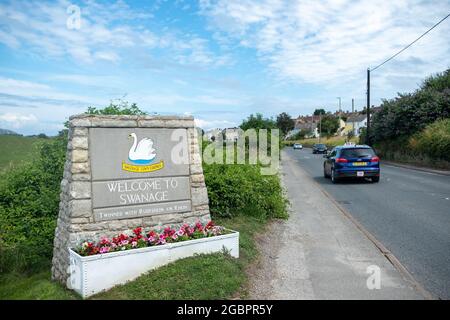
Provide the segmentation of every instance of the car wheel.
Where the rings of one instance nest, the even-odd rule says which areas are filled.
[[[335,176],[335,172],[334,169],[331,169],[331,173],[330,177],[331,175],[331,180],[333,184],[335,184],[339,181],[338,180]]]
[[[377,183],[379,182],[380,178],[380,176],[375,176],[377,177],[372,177],[371,180],[372,182]]]
[[[327,176],[325,165],[323,169],[324,178],[329,178],[328,174]]]

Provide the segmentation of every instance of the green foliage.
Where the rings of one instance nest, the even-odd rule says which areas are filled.
[[[450,118],[450,68],[444,72],[428,78],[424,82],[419,89],[412,93],[400,94],[396,98],[383,101],[380,111],[374,114],[372,121],[371,139],[374,143],[391,139],[395,139],[400,136],[409,136],[424,129],[429,124],[439,119]]]
[[[443,169],[450,169],[450,157],[449,153],[450,147],[450,119],[439,120],[429,125],[423,130],[411,136],[403,136],[393,139],[382,141],[375,144],[376,149],[383,159],[419,165]]]
[[[242,130],[253,129],[259,130],[260,129],[273,129],[277,128],[277,124],[276,123],[273,119],[269,118],[263,118],[263,114],[258,113],[255,115],[251,114],[247,119],[243,121],[240,127]]]
[[[208,165],[204,164],[203,166],[210,204],[210,210],[213,217],[234,217],[240,215],[254,216],[262,219],[275,218],[287,218],[287,201],[283,193],[283,191],[278,175],[261,175],[259,165],[222,165],[218,164]]]
[[[65,158],[65,149],[68,141],[64,135],[44,142],[39,145],[39,152],[33,161],[27,162],[2,174],[0,185],[0,272],[15,270],[21,271],[38,269],[44,265],[48,266],[52,251],[54,232],[58,211],[60,183],[62,176]]]
[[[326,111],[322,108],[318,109],[315,109],[315,110],[313,114],[313,115],[317,116],[323,114],[321,115],[325,115],[326,113]]]
[[[321,122],[321,131],[326,137],[330,137],[336,132],[339,127],[339,122],[338,118],[330,114],[327,114],[322,117]]]
[[[294,120],[292,119],[290,115],[285,112],[281,113],[277,116],[276,124],[278,128],[279,128],[283,135],[284,136],[291,130],[294,128],[294,124],[295,124]]]
[[[450,161],[450,118],[442,120],[439,120],[429,125],[422,131],[412,136],[409,140],[409,145],[411,149],[419,153],[421,153],[435,159],[440,159]]]
[[[111,101],[110,104],[102,109],[98,109],[94,107],[88,107],[87,114],[108,115],[146,115],[148,112],[143,111],[138,107],[136,103],[129,104],[129,102],[119,99],[118,102]]]

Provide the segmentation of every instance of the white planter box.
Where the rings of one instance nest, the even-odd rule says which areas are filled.
[[[195,254],[205,254],[219,252],[224,248],[229,251],[231,256],[239,258],[239,232],[234,231],[229,234],[174,243],[169,244],[129,250],[89,256],[81,256],[71,249],[69,249],[70,257],[70,276],[68,280],[68,287],[76,291],[84,298],[85,298],[136,278],[140,275],[148,271],[185,257],[189,257]]]

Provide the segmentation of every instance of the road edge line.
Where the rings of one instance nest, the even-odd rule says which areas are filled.
[[[311,179],[319,188],[326,197],[332,201],[334,205],[338,208],[340,212],[356,226],[377,248],[385,257],[400,273],[404,279],[408,282],[427,300],[436,300],[439,299],[432,294],[421,285],[401,262],[373,235],[357,220],[352,216],[350,212],[338,203],[318,182],[313,179]]]

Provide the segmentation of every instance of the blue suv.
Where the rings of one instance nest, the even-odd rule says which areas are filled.
[[[359,178],[363,178],[370,177],[372,182],[379,182],[380,176],[380,160],[371,147],[366,145],[352,145],[348,146],[336,146],[331,152],[323,157],[327,159],[324,162],[324,178],[331,178],[332,183],[335,183],[342,178],[350,177]]]

